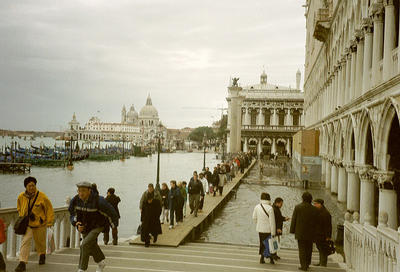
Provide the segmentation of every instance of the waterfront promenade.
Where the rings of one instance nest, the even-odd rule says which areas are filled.
[[[162,235],[159,235],[156,245],[161,246],[171,246],[176,247],[187,241],[192,241],[196,240],[206,227],[211,224],[216,215],[224,205],[233,196],[234,196],[239,185],[243,178],[247,176],[250,171],[256,163],[255,159],[243,173],[238,172],[234,178],[224,186],[223,195],[220,197],[218,193],[214,198],[212,195],[205,194],[204,206],[202,212],[198,213],[198,218],[190,214],[190,208],[187,202],[187,214],[183,223],[179,223],[174,229],[169,229],[169,224],[165,222],[162,226]],[[130,243],[135,245],[140,244],[145,244],[140,240],[140,236],[132,240]]]

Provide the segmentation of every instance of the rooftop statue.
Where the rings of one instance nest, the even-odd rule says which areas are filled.
[[[233,78],[232,81],[232,86],[237,87],[238,87],[238,82],[239,78]]]

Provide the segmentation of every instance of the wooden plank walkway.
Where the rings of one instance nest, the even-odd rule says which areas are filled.
[[[245,170],[243,174],[239,172],[234,179],[224,186],[222,197],[218,193],[215,197],[206,194],[204,202],[203,211],[198,213],[198,217],[194,217],[194,214],[190,215],[190,209],[187,203],[187,214],[183,223],[179,223],[174,229],[169,229],[169,224],[166,223],[162,225],[162,235],[159,235],[156,245],[163,246],[169,246],[176,247],[187,241],[194,241],[203,231],[206,226],[212,222],[216,214],[224,205],[236,192],[236,190],[242,180],[252,168],[256,162],[254,159],[250,166]],[[137,245],[143,245],[139,237],[138,237],[130,241],[130,244]]]
[[[0,162],[0,172],[7,173],[23,173],[30,172],[31,170],[31,164],[27,163],[14,163],[4,162]]]

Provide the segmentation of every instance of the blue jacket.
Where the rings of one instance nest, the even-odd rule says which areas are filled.
[[[181,194],[180,189],[177,187],[173,188],[170,189],[168,197],[169,203],[169,208],[170,210],[174,209],[174,210],[181,206],[181,205],[183,202],[183,198]]]
[[[73,226],[75,226],[77,222],[81,222],[85,227],[84,233],[87,233],[93,229],[100,227],[104,227],[109,224],[113,227],[118,227],[118,216],[114,208],[101,196],[92,191],[90,195],[88,200],[85,202],[80,199],[78,194],[71,201],[69,207],[70,217],[70,221]]]

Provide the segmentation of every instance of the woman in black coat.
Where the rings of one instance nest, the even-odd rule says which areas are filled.
[[[159,234],[162,234],[160,219],[161,209],[161,204],[159,200],[154,198],[154,193],[149,193],[147,200],[144,204],[142,208],[141,218],[142,224],[141,240],[144,242],[146,247],[149,247],[150,243],[150,238],[149,234],[153,235],[153,242],[155,243]]]

